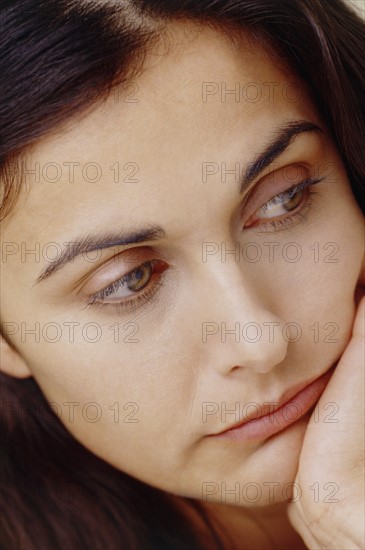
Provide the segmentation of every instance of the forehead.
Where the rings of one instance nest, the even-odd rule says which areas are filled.
[[[20,202],[10,224],[20,236],[26,227],[30,239],[44,233],[56,240],[61,227],[80,229],[80,219],[103,223],[119,219],[122,210],[127,223],[135,214],[148,220],[149,213],[161,210],[161,198],[168,194],[178,205],[187,194],[202,192],[202,162],[248,163],[277,126],[293,119],[316,120],[316,115],[307,95],[303,93],[305,86],[272,56],[243,34],[234,42],[218,30],[203,26],[175,24],[168,27],[164,36],[147,55],[142,73],[126,86],[118,86],[109,97],[86,115],[74,120],[53,136],[48,136],[36,146],[26,160],[25,186],[30,192]]]

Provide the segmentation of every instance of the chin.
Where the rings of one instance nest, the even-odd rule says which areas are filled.
[[[285,429],[264,441],[262,445],[252,457],[253,462],[255,458],[260,465],[260,470],[256,469],[257,477],[261,479],[260,483],[265,487],[269,488],[270,484],[276,484],[274,493],[275,497],[273,502],[272,496],[266,493],[267,499],[262,499],[253,505],[263,506],[287,501],[298,496],[298,491],[300,491],[299,483],[295,481],[298,469],[300,455],[306,430],[310,419],[311,413],[309,413]]]
[[[312,413],[308,413],[296,422],[265,440],[259,448],[254,452],[250,458],[250,463],[254,468],[254,472],[250,477],[251,480],[256,482],[261,489],[263,495],[257,501],[253,500],[248,502],[243,500],[239,505],[254,507],[265,506],[286,502],[293,498],[297,498],[301,490],[297,481],[295,481],[298,469],[300,455],[305,434],[311,414]]]
[[[219,462],[221,467],[225,468],[225,474],[216,472],[206,476],[204,480],[210,480],[204,497],[200,494],[194,494],[194,498],[198,498],[207,502],[233,505],[243,507],[262,507],[286,502],[298,496],[299,484],[295,481],[298,468],[300,454],[305,434],[311,413],[307,414],[283,430],[256,444],[252,451],[247,455],[247,448],[244,442],[230,441],[221,444],[225,445],[225,457],[221,456]],[[223,448],[219,445],[221,453]]]

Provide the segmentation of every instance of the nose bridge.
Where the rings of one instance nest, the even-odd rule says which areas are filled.
[[[240,264],[231,259],[223,262],[218,258],[214,258],[208,263],[203,264],[200,270],[199,276],[202,281],[200,288],[202,289],[200,303],[204,306],[203,311],[217,317],[222,321],[228,324],[234,319],[252,321],[263,317],[266,310],[265,305],[260,300],[258,284],[253,283],[246,269]]]
[[[203,289],[196,303],[195,318],[201,321],[201,342],[203,353],[208,362],[213,362],[222,368],[229,370],[236,367],[254,367],[260,372],[266,372],[284,359],[287,351],[288,342],[283,337],[281,328],[282,322],[275,312],[268,309],[264,299],[260,299],[260,281],[253,281],[241,265],[233,261],[222,262],[216,258],[212,261],[202,265],[199,275],[201,283],[198,287]]]

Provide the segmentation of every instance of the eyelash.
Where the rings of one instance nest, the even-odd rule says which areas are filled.
[[[129,298],[125,298],[118,302],[112,303],[104,303],[100,301],[119,289],[122,285],[130,280],[132,275],[136,272],[145,264],[150,264],[154,267],[162,262],[158,260],[152,260],[149,262],[144,262],[107,287],[91,296],[90,300],[86,306],[114,308],[115,311],[123,313],[127,310],[135,311],[146,303],[151,301],[163,284],[164,274],[164,269],[160,271],[159,277],[151,283],[147,284],[146,288],[136,293],[135,297]],[[306,180],[269,199],[265,204],[267,204],[274,199],[279,199],[284,198],[294,191],[294,194],[298,192],[306,190],[307,192],[302,203],[298,206],[299,210],[292,212],[288,211],[287,217],[251,226],[260,232],[269,231],[277,231],[284,230],[305,219],[305,213],[311,208],[313,195],[318,194],[311,188],[322,181],[326,178],[316,179]],[[153,275],[157,273],[154,270],[151,279],[156,279]],[[251,227],[246,228],[251,230]]]
[[[150,264],[154,267],[162,262],[158,260],[152,260],[148,262],[144,262],[131,271],[126,274],[116,281],[112,283],[107,287],[91,296],[91,300],[87,303],[87,307],[91,306],[104,307],[112,307],[118,312],[124,312],[128,309],[134,311],[139,307],[150,301],[157,294],[158,290],[162,287],[164,275],[163,270],[158,279],[151,283],[148,283],[146,287],[140,291],[132,298],[125,298],[118,302],[112,303],[105,303],[96,300],[105,298],[113,292],[117,291],[123,284],[129,281],[132,275],[140,269],[143,264]],[[154,270],[151,279],[157,279],[154,276],[156,272]]]
[[[289,229],[298,223],[306,219],[306,214],[312,206],[312,198],[318,193],[312,187],[325,180],[325,177],[321,178],[313,178],[299,183],[271,198],[265,204],[269,203],[274,199],[281,199],[287,197],[292,191],[294,195],[301,191],[306,191],[306,195],[297,208],[291,212],[289,210],[287,216],[265,222],[255,224],[244,229],[254,229],[260,232],[268,232],[281,231]]]

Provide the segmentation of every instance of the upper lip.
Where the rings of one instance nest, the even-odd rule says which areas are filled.
[[[240,427],[250,421],[261,418],[271,413],[271,414],[277,411],[308,386],[325,374],[335,368],[336,364],[326,371],[326,372],[307,381],[299,383],[288,389],[277,399],[267,400],[261,405],[255,402],[250,402],[258,406],[242,420],[213,435],[218,435]]]

